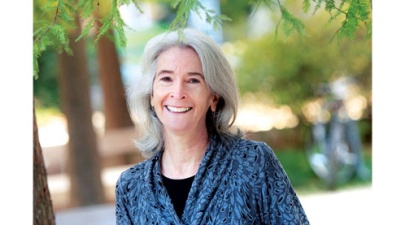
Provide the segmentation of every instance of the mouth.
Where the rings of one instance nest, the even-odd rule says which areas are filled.
[[[191,107],[177,107],[169,106],[165,106],[166,109],[171,112],[178,113],[184,113],[189,111],[193,108]]]

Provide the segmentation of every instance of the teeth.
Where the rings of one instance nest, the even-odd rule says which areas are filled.
[[[169,106],[167,106],[167,109],[172,112],[175,112],[180,113],[189,111],[191,108],[189,107],[181,108]]]

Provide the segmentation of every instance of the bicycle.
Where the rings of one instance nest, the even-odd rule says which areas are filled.
[[[355,175],[363,179],[369,179],[369,172],[365,165],[362,149],[362,144],[358,128],[357,121],[350,118],[344,101],[346,97],[351,80],[347,78],[343,78],[329,84],[321,86],[318,91],[320,98],[317,102],[320,107],[316,107],[309,138],[306,144],[306,152],[309,163],[315,174],[325,182],[326,186],[329,190],[335,190],[338,184],[346,183]]]

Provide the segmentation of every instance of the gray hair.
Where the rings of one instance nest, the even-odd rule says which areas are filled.
[[[231,129],[237,115],[239,96],[238,90],[234,73],[230,65],[219,46],[208,36],[201,32],[190,28],[177,31],[170,31],[160,34],[149,40],[144,49],[144,53],[142,59],[142,73],[139,81],[134,83],[128,90],[128,103],[130,112],[139,136],[135,143],[138,148],[144,157],[150,157],[162,149],[164,144],[162,124],[156,116],[154,110],[151,109],[150,101],[153,89],[153,82],[155,77],[157,65],[157,58],[162,52],[174,46],[183,47],[189,47],[195,50],[199,57],[202,65],[205,81],[212,93],[220,96],[215,114],[209,110],[206,121],[209,134],[214,131],[219,134],[240,135],[238,128],[236,134]]]

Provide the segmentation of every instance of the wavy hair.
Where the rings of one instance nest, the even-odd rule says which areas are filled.
[[[164,51],[174,46],[183,47],[189,47],[195,50],[199,57],[202,65],[205,81],[212,93],[219,96],[216,112],[209,110],[206,117],[206,121],[209,134],[213,132],[220,134],[236,135],[241,136],[241,130],[233,131],[232,127],[237,115],[239,96],[238,90],[234,73],[230,65],[219,46],[207,35],[197,30],[190,28],[186,28],[178,31],[168,31],[158,35],[149,40],[145,46],[141,64],[142,73],[138,82],[134,82],[128,89],[128,104],[130,112],[139,136],[134,142],[144,157],[149,158],[162,149],[164,144],[162,124],[161,123],[151,108],[150,101],[153,89],[153,84],[156,72],[158,56]]]

